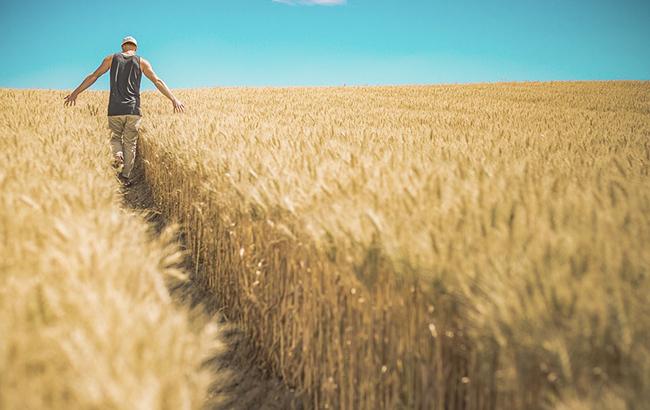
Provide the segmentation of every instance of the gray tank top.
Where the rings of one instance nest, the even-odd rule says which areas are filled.
[[[141,115],[140,106],[140,86],[142,74],[140,63],[140,56],[135,55],[125,56],[120,53],[116,53],[113,57],[110,72],[110,94],[108,110],[108,116],[123,115]]]

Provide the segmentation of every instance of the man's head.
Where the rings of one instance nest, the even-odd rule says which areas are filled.
[[[137,42],[135,38],[131,36],[126,36],[122,41],[122,48],[123,52],[129,51],[133,51],[137,50]]]

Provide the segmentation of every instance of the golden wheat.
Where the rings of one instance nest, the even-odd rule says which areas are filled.
[[[205,403],[210,375],[200,367],[215,345],[213,325],[204,325],[190,319],[187,312],[172,303],[164,279],[181,274],[176,267],[180,255],[169,230],[158,240],[151,240],[143,217],[122,210],[117,181],[112,174],[105,119],[88,112],[64,111],[60,92],[0,90],[0,281],[0,409],[198,409]]]
[[[649,83],[630,82],[418,87],[281,89],[225,89],[188,91],[182,94],[192,111],[182,118],[168,115],[169,106],[159,97],[146,98],[146,129],[143,147],[148,179],[166,215],[179,218],[187,228],[195,260],[205,274],[200,277],[247,328],[271,366],[289,382],[306,390],[314,407],[373,408],[529,408],[564,402],[609,407],[648,402],[648,279],[650,210],[648,174],[650,124]]]
[[[185,90],[178,93],[189,108],[187,115],[173,116],[164,98],[154,94],[143,95],[144,124],[141,151],[147,178],[163,214],[184,224],[196,269],[195,278],[213,291],[231,316],[244,324],[268,367],[305,393],[308,408],[455,408],[470,409],[562,407],[623,408],[650,402],[650,310],[647,306],[650,223],[650,85],[646,82],[554,83],[419,87]],[[105,103],[106,93],[89,94],[77,111],[93,118]]]

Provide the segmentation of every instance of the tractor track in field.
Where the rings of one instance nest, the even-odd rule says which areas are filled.
[[[177,303],[195,308],[200,306],[201,310],[219,325],[218,337],[225,346],[224,350],[217,353],[205,363],[213,373],[213,383],[209,390],[207,403],[204,408],[209,410],[232,409],[238,410],[259,409],[285,409],[302,408],[297,394],[280,380],[258,366],[255,360],[257,354],[241,329],[235,324],[228,321],[220,311],[220,306],[215,297],[192,280],[190,275],[190,280],[180,285],[170,288],[170,294]],[[140,160],[138,158],[134,172],[133,184],[127,188],[122,188],[124,206],[137,212],[144,213],[155,235],[159,235],[167,222],[156,209],[151,191],[145,180]],[[188,256],[184,264],[187,272],[194,272],[191,260]],[[186,249],[181,231],[179,242],[182,249]]]

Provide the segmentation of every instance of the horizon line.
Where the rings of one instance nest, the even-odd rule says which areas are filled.
[[[482,85],[533,84],[556,83],[598,83],[629,82],[650,82],[650,78],[645,79],[563,79],[541,80],[507,80],[485,81],[451,82],[411,83],[373,83],[361,84],[355,83],[349,84],[345,83],[341,84],[317,85],[211,85],[192,87],[170,87],[170,89],[177,90],[223,89],[258,89],[271,88],[275,89],[298,88],[370,88],[393,87],[420,87],[443,86]],[[47,91],[67,91],[75,89],[73,87],[68,88],[22,87],[7,87],[0,85],[0,90],[24,90]],[[88,89],[83,92],[104,92],[109,91],[109,87],[100,89]],[[140,93],[151,92],[157,92],[157,89],[143,89]]]

